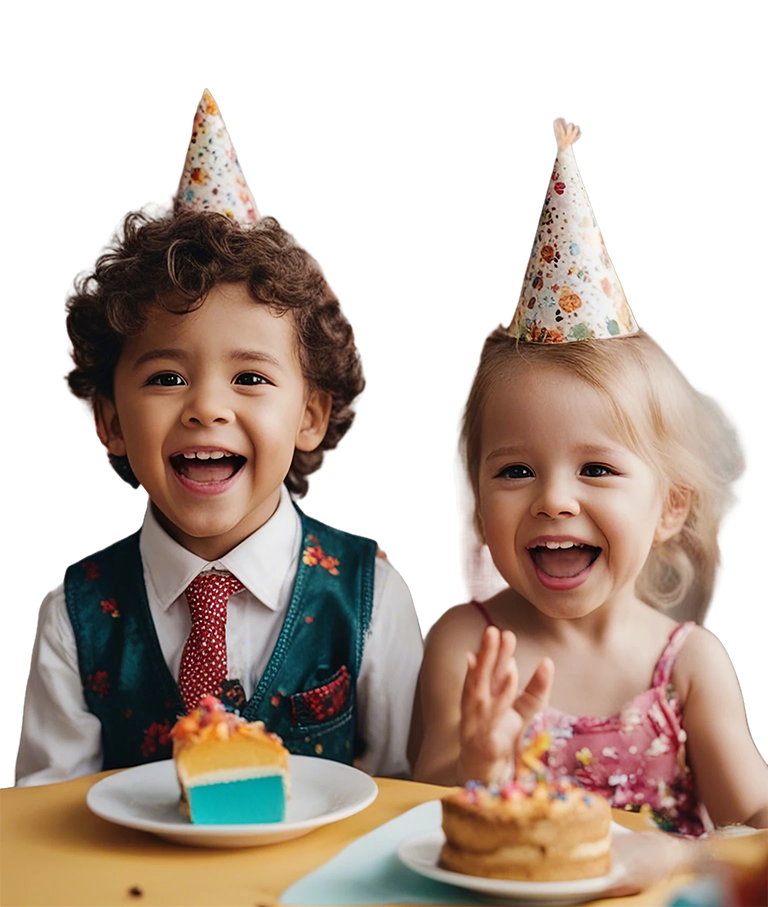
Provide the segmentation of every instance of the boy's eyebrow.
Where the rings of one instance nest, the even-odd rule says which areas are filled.
[[[279,368],[282,367],[280,361],[272,355],[263,351],[243,349],[238,349],[231,352],[229,358],[234,361],[257,361],[269,363]]]
[[[134,370],[147,362],[159,359],[174,359],[183,360],[189,357],[185,350],[176,348],[163,348],[148,351],[139,356],[133,365]],[[254,350],[239,349],[231,351],[229,358],[233,361],[252,361],[265,362],[280,368],[281,364],[277,358],[266,352]]]
[[[183,350],[174,348],[165,348],[161,349],[150,350],[144,353],[134,362],[133,367],[135,369],[146,362],[158,359],[182,359],[186,358],[186,354]]]
[[[485,457],[485,462],[488,462],[496,457],[504,455],[505,456],[513,456],[521,453],[524,449],[522,445],[512,445],[510,446],[504,446],[494,450]]]

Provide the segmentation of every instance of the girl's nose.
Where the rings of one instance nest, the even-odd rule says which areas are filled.
[[[541,480],[538,486],[536,495],[531,505],[531,514],[535,517],[554,519],[576,516],[580,513],[580,506],[572,485],[565,478],[553,478],[546,480]]]
[[[186,401],[181,417],[184,425],[189,427],[227,424],[234,420],[234,415],[226,400],[226,395],[219,389],[212,387],[201,386],[194,389]]]

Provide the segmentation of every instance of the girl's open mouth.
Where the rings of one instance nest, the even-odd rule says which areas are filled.
[[[528,548],[538,578],[545,587],[555,590],[568,590],[576,587],[586,580],[591,568],[602,552],[602,548],[570,541],[545,541]]]
[[[187,483],[193,483],[199,485],[215,486],[228,481],[236,475],[246,462],[246,458],[223,449],[201,449],[189,450],[170,456],[170,463],[176,474]]]
[[[601,553],[601,548],[582,544],[560,542],[556,543],[549,542],[528,549],[535,564],[545,575],[555,578],[562,578],[573,577],[590,567]]]

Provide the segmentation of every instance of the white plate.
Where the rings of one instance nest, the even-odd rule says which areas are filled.
[[[611,871],[608,875],[597,878],[567,881],[541,882],[493,879],[463,874],[446,870],[438,866],[440,853],[445,837],[441,830],[409,838],[401,842],[397,851],[399,859],[412,870],[429,878],[492,896],[527,902],[568,903],[590,900],[614,887],[626,873],[625,864],[616,857],[619,850],[623,858],[627,850],[625,844],[633,833],[614,823],[611,828],[614,834]]]
[[[134,767],[105,778],[89,789],[86,802],[93,813],[113,823],[150,832],[175,843],[206,847],[248,847],[274,843],[303,835],[319,826],[340,820],[361,811],[376,798],[378,791],[375,781],[365,773],[347,765],[320,758],[290,755],[291,795],[286,806],[286,818],[283,822],[245,825],[195,825],[182,816],[178,809],[180,791],[172,759]]]

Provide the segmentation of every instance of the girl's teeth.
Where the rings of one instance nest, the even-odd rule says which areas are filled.
[[[214,451],[210,452],[210,458],[213,459],[219,459],[224,457],[225,455],[223,451]]]
[[[546,547],[551,550],[560,549],[568,549],[574,547],[574,543],[570,541],[564,541],[562,542],[546,542]]]

